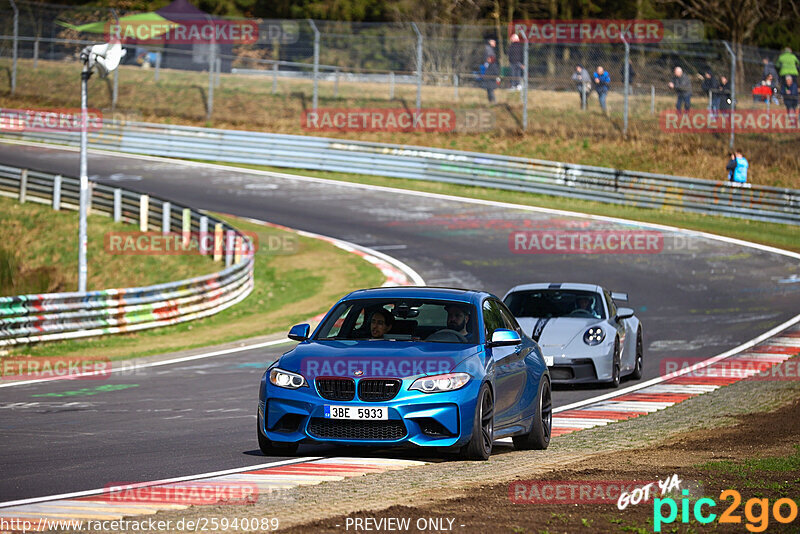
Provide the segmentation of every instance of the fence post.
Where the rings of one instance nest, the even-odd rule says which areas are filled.
[[[28,173],[28,169],[21,169],[20,174],[19,202],[24,204],[26,201],[27,187]]]
[[[732,49],[729,45],[727,41],[722,41],[731,57],[731,75],[730,82],[731,90],[730,125],[730,137],[729,146],[731,150],[734,148],[735,136],[735,132],[734,123],[736,98],[735,87],[736,63],[736,56]]]
[[[166,235],[170,232],[171,228],[171,203],[167,201],[162,203],[162,234]]]
[[[213,261],[218,262],[222,260],[223,240],[223,227],[222,223],[215,223],[214,236]]]
[[[62,176],[59,174],[54,177],[53,190],[52,205],[52,209],[56,211],[60,211],[61,198],[61,194]]]
[[[147,232],[148,230],[149,201],[149,196],[145,194],[140,195],[139,212],[139,228],[141,232]]]
[[[208,216],[201,216],[199,223],[199,239],[198,246],[200,255],[208,255],[208,248],[206,245],[207,241],[206,240],[208,233]]]
[[[340,69],[338,67],[335,69],[335,73],[334,94],[334,98],[338,98],[339,82],[339,75]]]
[[[422,55],[423,37],[416,24],[417,23],[411,22],[412,26],[417,36],[417,55],[416,59],[417,67],[417,85],[416,108],[418,111],[421,107],[421,96],[423,61]]]
[[[215,53],[216,52],[215,41],[213,38],[210,43],[209,54],[209,77],[207,99],[207,121],[210,121],[213,113],[213,101],[214,79]]]
[[[522,116],[523,131],[527,131],[528,115],[528,88],[529,80],[528,82],[529,74],[529,42],[526,34],[523,49],[524,53],[523,60],[523,86],[522,90],[523,106],[523,118]]]
[[[118,99],[118,90],[119,72],[118,68],[114,70],[114,74],[112,94],[112,104],[111,102],[112,111],[114,111],[116,107]]]
[[[14,0],[9,0],[10,3],[14,12],[13,17],[13,33],[12,56],[11,88],[11,96],[15,94],[17,78],[18,47],[18,30],[19,12],[16,4]]]
[[[651,115],[655,115],[655,89],[654,85],[651,85]]]
[[[217,57],[215,63],[215,87],[220,87],[221,81],[221,58]]]
[[[629,77],[630,45],[621,35],[621,39],[623,42],[625,47],[624,66],[624,98],[623,121],[623,137],[627,137],[629,105],[629,88],[630,82]]]
[[[454,91],[454,98],[457,102],[458,101],[459,95],[459,78],[457,73],[453,75]]]
[[[120,188],[116,188],[114,191],[114,197],[113,218],[114,222],[121,222],[122,218],[122,193]]]
[[[160,51],[156,53],[156,57],[154,73],[154,81],[158,82],[160,73],[161,61],[162,55]]]
[[[581,103],[582,109],[584,112],[587,108],[587,102],[586,85],[582,80],[581,82]]]
[[[395,77],[394,72],[390,72],[389,75],[390,90],[389,93],[389,99],[392,100],[394,99],[395,87]]]
[[[183,248],[188,248],[190,243],[191,235],[191,210],[188,208],[184,208],[182,214],[182,244]]]
[[[278,63],[274,61],[273,66],[273,77],[272,90],[272,94],[276,94],[277,93],[277,89],[278,79],[277,81],[278,73]]]
[[[38,34],[34,42],[33,63],[33,68],[36,69],[38,68],[39,43],[39,37]]]
[[[318,84],[319,62],[319,56],[320,34],[313,20],[311,19],[307,19],[314,33],[314,44],[313,55],[314,59],[313,70],[313,88],[312,109],[316,111],[318,108]]]
[[[225,263],[226,267],[232,265],[233,259],[233,251],[235,234],[234,234],[233,230],[227,230],[225,233]]]

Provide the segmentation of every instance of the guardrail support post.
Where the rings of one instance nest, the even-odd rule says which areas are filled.
[[[188,248],[190,243],[191,235],[191,210],[188,208],[184,208],[182,214],[182,244],[183,248]]]
[[[62,176],[59,174],[54,177],[53,188],[52,205],[52,209],[56,211],[60,211],[61,198],[61,194]]]
[[[144,195],[140,195],[139,212],[139,228],[141,232],[147,232],[148,230],[149,199],[148,195],[142,194]]]
[[[213,261],[218,262],[222,260],[223,238],[223,227],[222,223],[216,223],[214,230],[213,260]]]
[[[232,265],[233,259],[233,251],[235,235],[232,230],[227,230],[225,233],[225,263],[226,267]]]
[[[162,234],[167,235],[171,230],[171,202],[162,202]]]
[[[27,185],[28,173],[28,169],[21,169],[20,174],[20,181],[19,192],[18,197],[19,203],[26,203]]]
[[[121,222],[122,218],[122,192],[120,188],[116,188],[114,191],[114,195],[113,218],[114,222]]]
[[[207,241],[208,231],[208,216],[201,216],[199,222],[199,238],[198,242],[199,252],[202,255],[207,255],[208,253]]]

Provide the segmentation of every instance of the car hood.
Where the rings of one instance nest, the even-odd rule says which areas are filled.
[[[588,327],[602,323],[602,320],[594,318],[559,317],[557,318],[518,318],[519,323],[523,330],[539,343],[543,350],[551,349],[558,350],[564,348],[578,336],[582,335]],[[536,334],[538,330],[538,340]]]
[[[376,377],[387,378],[391,377],[404,378],[450,372],[462,361],[480,351],[480,346],[472,344],[372,340],[333,340],[331,341],[314,341],[299,344],[280,358],[277,363],[280,368],[302,374],[309,380],[319,376]]]

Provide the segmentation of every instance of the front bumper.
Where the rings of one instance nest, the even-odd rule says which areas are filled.
[[[569,358],[559,357],[554,358],[554,364],[548,368],[550,372],[551,380],[553,384],[579,384],[603,382],[611,381],[612,375],[612,366],[613,354],[611,355],[600,355],[592,357]]]
[[[291,390],[275,386],[267,381],[264,385],[265,393],[259,402],[258,413],[259,429],[269,440],[282,443],[321,443],[342,445],[385,446],[399,446],[403,445],[441,447],[461,446],[471,439],[472,425],[480,383],[474,379],[457,391],[426,394],[418,391],[407,391],[413,380],[403,380],[401,390],[394,399],[385,402],[339,401],[324,399],[317,392],[313,383],[308,387]],[[330,419],[324,417],[324,405],[363,407],[387,406],[388,410],[388,421],[361,421]]]

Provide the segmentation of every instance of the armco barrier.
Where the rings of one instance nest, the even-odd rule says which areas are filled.
[[[90,212],[110,215],[113,219],[137,224],[140,229],[165,232],[198,232],[221,236],[229,245],[219,259],[224,259],[227,268],[215,273],[184,280],[145,287],[102,290],[98,291],[0,297],[0,347],[36,342],[136,331],[179,323],[215,314],[243,300],[253,289],[253,246],[246,237],[225,223],[190,209],[144,195],[92,182],[90,197]],[[0,195],[16,198],[21,201],[51,204],[54,209],[78,209],[79,179],[0,165]],[[241,237],[245,250],[236,258],[230,244]],[[216,247],[210,244],[208,253],[212,254]]]
[[[779,223],[800,225],[800,190],[759,186],[735,187],[725,181],[715,181],[497,155],[432,148],[343,140],[328,138],[130,122],[124,123],[106,122],[102,130],[89,134],[90,147],[131,153],[203,160],[354,173],[454,183],[544,194],[648,208],[664,208]],[[23,132],[5,132],[10,137],[74,145],[79,145],[79,132]]]

